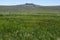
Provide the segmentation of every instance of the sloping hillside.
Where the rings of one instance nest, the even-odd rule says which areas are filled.
[[[39,5],[26,3],[26,4],[19,5],[9,6],[0,6],[0,12],[8,12],[6,11],[11,12],[60,12],[60,6],[41,6]]]

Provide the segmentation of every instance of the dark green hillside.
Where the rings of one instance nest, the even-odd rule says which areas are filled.
[[[8,6],[0,6],[0,12],[8,12],[6,11],[11,12],[60,12],[60,6],[43,6],[32,4],[27,4],[29,3],[20,5]]]

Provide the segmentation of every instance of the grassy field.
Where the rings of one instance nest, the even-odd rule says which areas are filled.
[[[60,14],[58,13],[42,13],[44,14],[40,13],[39,15],[39,13],[36,15],[32,14],[34,15],[30,14],[32,15],[0,15],[0,40],[57,40],[57,38],[60,38]],[[3,12],[3,14],[4,14],[4,13]]]

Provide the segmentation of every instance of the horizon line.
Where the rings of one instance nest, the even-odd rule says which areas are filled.
[[[10,6],[21,5],[25,4],[27,3],[23,3],[21,4],[0,4],[0,6]],[[29,3],[27,4],[32,4],[42,6],[60,6],[60,5],[44,5],[33,3]]]

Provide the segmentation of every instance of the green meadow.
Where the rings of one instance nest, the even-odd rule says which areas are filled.
[[[35,13],[35,14],[34,13],[28,14],[27,13],[24,14],[24,13],[22,14],[21,13],[16,13],[16,14],[12,13],[9,14],[9,12],[0,12],[0,40],[58,40],[58,38],[60,38],[60,13]],[[6,13],[4,14],[4,13]],[[14,15],[13,14],[14,14]]]

